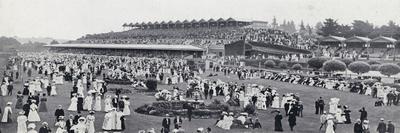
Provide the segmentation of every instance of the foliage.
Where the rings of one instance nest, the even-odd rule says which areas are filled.
[[[0,36],[0,51],[13,51],[11,50],[16,49],[21,46],[21,43],[17,40],[14,38],[10,37],[10,38],[2,36],[1,38]]]
[[[292,69],[297,70],[301,70],[302,68],[303,67],[299,64],[294,64],[292,67]]]
[[[280,62],[282,63],[279,63],[279,67],[283,69],[287,69],[288,68],[288,64],[284,62]]]
[[[52,44],[58,44],[60,43],[56,40],[53,40],[49,43]]]
[[[317,57],[318,58],[313,58],[309,59],[307,63],[308,63],[309,67],[311,67],[318,70],[319,69],[323,67],[324,61],[325,63],[328,59],[327,58],[323,58]]]
[[[400,73],[400,67],[398,65],[391,63],[384,63],[386,64],[382,64],[378,69],[379,72],[380,70],[381,74],[386,75],[389,77],[392,75],[394,75]]]
[[[326,61],[323,65],[323,68],[324,70],[329,72],[338,71],[345,71],[346,69],[346,64],[339,60],[328,60],[330,61]]]
[[[324,36],[333,35],[338,35],[339,31],[339,29],[340,25],[338,24],[337,20],[331,19],[333,18],[327,18],[329,19],[325,19],[324,23],[323,21],[323,26],[321,28],[319,33],[317,33]]]
[[[342,59],[340,60],[346,64],[346,66],[350,66],[348,65],[350,64],[354,61],[352,59],[346,58],[344,59]]]
[[[348,69],[353,72],[359,74],[365,73],[369,71],[371,70],[369,69],[371,69],[369,64],[363,61],[358,61],[354,62],[349,65],[348,64]]]
[[[372,64],[374,65],[370,65],[370,70],[373,71],[378,71],[378,70],[380,66],[380,64]]]
[[[155,79],[149,79],[146,81],[146,85],[148,89],[148,91],[157,91],[157,80]]]
[[[216,99],[214,99],[214,101],[210,104],[205,107],[208,109],[212,109],[216,110],[229,111],[229,105],[226,104],[221,102],[222,101],[220,101]]]
[[[254,114],[256,110],[255,106],[251,104],[247,104],[244,109],[244,112],[247,112],[249,114]]]
[[[266,67],[271,68],[275,67],[276,63],[272,60],[267,60],[264,64]]]
[[[371,65],[377,64],[381,64],[381,63],[375,60],[371,60],[371,61],[366,62]]]

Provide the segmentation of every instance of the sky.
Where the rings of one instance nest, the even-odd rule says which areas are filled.
[[[87,34],[108,32],[113,31],[121,31],[123,23],[138,22],[180,20],[205,19],[214,18],[214,19],[230,17],[241,20],[255,20],[271,22],[274,15],[277,19],[278,23],[282,23],[284,19],[294,21],[298,25],[302,20],[306,24],[313,25],[327,18],[337,19],[339,23],[350,24],[354,20],[367,20],[377,25],[383,25],[392,20],[399,25],[400,21],[400,0],[0,0],[0,36],[39,37],[50,37],[60,39],[76,39]]]

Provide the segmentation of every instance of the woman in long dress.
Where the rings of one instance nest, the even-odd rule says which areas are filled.
[[[23,107],[23,98],[24,98],[21,92],[19,91],[17,94],[17,101],[15,107],[15,109],[22,109]]]
[[[64,119],[64,116],[59,116],[58,121],[55,123],[55,127],[57,127],[56,133],[67,133],[66,127],[66,123]]]
[[[43,94],[43,96],[40,100],[39,112],[47,112],[48,111],[47,106],[47,101],[46,94]]]
[[[111,109],[112,107],[112,103],[111,105],[112,100],[110,95],[107,95],[104,101],[105,106],[104,107],[104,111],[107,111]]]
[[[101,95],[100,94],[96,96],[95,97],[95,101],[94,110],[97,111],[101,111],[102,110],[101,105]]]
[[[2,83],[0,89],[1,87],[1,94],[2,96],[6,96],[7,94],[7,86],[4,82]]]
[[[3,115],[1,121],[3,123],[11,123],[12,118],[11,120],[12,109],[11,107],[12,103],[11,102],[7,102],[7,104],[5,108],[4,107]]]
[[[30,106],[30,110],[28,116],[28,121],[31,122],[37,122],[41,121],[39,115],[37,111],[38,110],[38,106],[36,105],[36,101],[34,100],[32,100],[32,104]]]
[[[71,102],[69,108],[66,110],[73,111],[77,111],[77,102],[78,100],[76,96],[76,93],[74,93],[72,99],[71,97]]]
[[[86,121],[87,133],[95,133],[95,126],[94,128],[95,118],[94,113],[92,110],[86,118]]]
[[[50,95],[52,96],[56,96],[57,94],[57,90],[55,89],[57,89],[55,85],[56,84],[51,84],[51,88]]]
[[[271,107],[274,108],[279,108],[280,107],[279,102],[279,96],[277,95],[273,98],[272,105]]]
[[[326,124],[327,124],[325,133],[335,133],[334,128],[334,124],[333,119],[328,119]]]
[[[126,97],[124,101],[124,107],[123,112],[124,116],[127,116],[131,114],[130,107],[129,97]]]
[[[18,124],[17,129],[17,133],[27,133],[27,126],[26,121],[27,123],[27,118],[24,114],[26,113],[22,111],[20,113],[19,111],[19,116],[17,118],[17,126]]]
[[[86,110],[91,111],[92,109],[93,99],[92,94],[88,94],[88,95],[86,98],[85,96],[83,109]]]

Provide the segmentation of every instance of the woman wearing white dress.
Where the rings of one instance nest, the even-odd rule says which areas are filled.
[[[88,95],[84,100],[84,104],[83,109],[86,110],[91,111],[92,109],[93,99],[92,94],[88,94]]]
[[[279,97],[277,94],[273,99],[271,107],[274,108],[279,108],[280,107],[279,102]]]
[[[64,116],[60,116],[58,121],[55,123],[55,127],[57,127],[56,133],[67,133],[66,127],[66,123],[64,119]]]
[[[7,102],[7,104],[5,108],[4,109],[3,115],[1,121],[3,123],[11,123],[11,119],[12,121],[11,117],[12,111],[12,107],[11,109],[12,102]]]
[[[334,123],[332,117],[330,120],[329,118],[326,122],[327,125],[325,133],[335,133],[334,128]]]
[[[18,124],[17,129],[17,133],[27,133],[27,126],[26,121],[27,123],[27,118],[24,114],[26,113],[22,111],[23,112],[19,112],[19,116],[17,118],[17,124],[18,122],[17,126]]]
[[[94,109],[96,111],[101,111],[102,110],[101,105],[101,95],[97,95],[95,98],[95,102]]]
[[[39,115],[37,111],[38,110],[38,106],[36,105],[36,101],[34,100],[32,100],[32,104],[30,106],[30,110],[28,116],[28,121],[31,122],[37,122],[41,121]]]
[[[3,82],[0,88],[1,88],[1,94],[2,96],[6,96],[7,94],[7,85],[4,83]]]
[[[57,94],[56,88],[55,84],[51,84],[51,88],[50,95],[52,96],[56,96]]]
[[[123,112],[124,116],[127,116],[131,114],[130,107],[129,97],[126,97],[124,100],[124,107]]]
[[[95,133],[95,126],[94,128],[95,124],[94,126],[95,120],[94,112],[92,110],[86,118],[86,121],[87,133]]]
[[[104,105],[104,110],[107,111],[111,109],[112,109],[112,103],[111,105],[112,101],[111,96],[109,95],[107,95],[104,101],[105,107]]]
[[[68,109],[66,110],[73,111],[77,111],[77,102],[78,100],[76,96],[76,93],[74,93],[72,98],[71,99],[70,105]]]

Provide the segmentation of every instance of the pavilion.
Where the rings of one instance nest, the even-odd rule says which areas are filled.
[[[132,28],[147,29],[178,29],[199,28],[214,28],[235,27],[240,27],[247,26],[251,24],[251,22],[245,21],[236,20],[232,18],[225,19],[221,18],[220,18],[216,20],[212,19],[207,20],[203,19],[197,20],[194,19],[190,21],[188,20],[178,21],[180,20],[174,21],[167,21],[169,22],[164,21],[158,22],[159,21],[153,22],[144,22],[138,23],[140,22],[132,23],[125,23],[121,26],[126,27]]]

